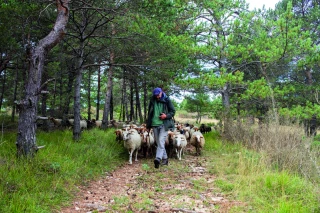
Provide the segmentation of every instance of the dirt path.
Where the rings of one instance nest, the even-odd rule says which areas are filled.
[[[241,202],[229,200],[222,194],[220,189],[216,188],[214,184],[215,176],[208,172],[206,166],[209,163],[205,157],[193,156],[194,150],[189,147],[181,162],[175,159],[170,159],[169,166],[163,166],[158,169],[153,169],[153,159],[145,159],[134,162],[131,166],[127,164],[109,174],[97,181],[91,182],[87,187],[81,187],[77,197],[73,202],[71,206],[63,209],[60,213],[74,213],[103,212],[136,212],[159,213],[173,212],[200,213],[219,212],[223,213],[228,212],[232,206],[245,206]]]

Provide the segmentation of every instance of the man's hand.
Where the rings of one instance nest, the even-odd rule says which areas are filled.
[[[165,118],[167,117],[166,114],[162,113],[161,113],[159,117],[161,120],[167,119]]]

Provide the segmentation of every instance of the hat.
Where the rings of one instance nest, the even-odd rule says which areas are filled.
[[[153,91],[153,95],[155,96],[159,95],[162,91],[161,88],[155,88]]]

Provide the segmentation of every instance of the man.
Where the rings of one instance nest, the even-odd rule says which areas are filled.
[[[161,88],[155,88],[153,91],[153,95],[150,100],[148,109],[147,130],[153,128],[154,135],[157,146],[156,157],[154,161],[155,168],[159,168],[160,163],[163,165],[168,165],[168,157],[165,148],[165,143],[168,133],[169,128],[174,128],[174,123],[172,119],[175,113],[175,109],[169,97],[163,92]]]

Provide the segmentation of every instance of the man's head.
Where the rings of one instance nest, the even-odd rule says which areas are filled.
[[[160,88],[155,88],[153,91],[153,96],[158,100],[160,100],[162,95],[162,89]]]

